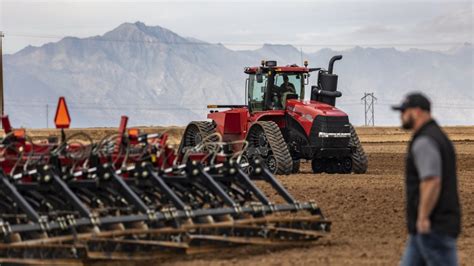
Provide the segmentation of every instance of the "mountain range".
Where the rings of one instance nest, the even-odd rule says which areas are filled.
[[[390,105],[400,102],[405,94],[411,91],[422,91],[433,100],[434,114],[442,124],[470,125],[474,124],[474,86],[473,48],[470,42],[443,52],[417,49],[399,50],[392,48],[364,48],[360,47],[339,51],[327,48],[311,53],[303,53],[294,46],[267,44],[256,50],[231,50],[220,44],[215,44],[183,36],[158,26],[148,26],[140,22],[123,24],[102,35],[85,38],[67,37],[57,42],[45,44],[39,47],[28,46],[16,53],[4,56],[4,79],[6,111],[15,127],[45,127],[48,122],[51,126],[54,115],[55,104],[59,96],[65,96],[68,102],[74,127],[117,126],[121,115],[128,115],[133,125],[184,125],[193,120],[202,120],[206,118],[207,104],[243,104],[245,83],[244,67],[258,65],[262,59],[277,60],[279,65],[301,64],[302,60],[309,60],[310,67],[326,67],[330,57],[342,53],[343,59],[335,64],[335,71],[339,76],[339,89],[344,95],[337,100],[337,105],[349,114],[352,124],[360,125],[364,123],[364,106],[361,99],[365,92],[373,92],[377,99],[375,103],[375,125],[398,125],[398,115],[390,110]],[[310,85],[316,82],[314,76],[310,78]]]

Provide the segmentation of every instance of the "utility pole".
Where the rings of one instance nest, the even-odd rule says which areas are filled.
[[[49,104],[46,104],[46,128],[49,128]]]
[[[364,95],[361,99],[363,102],[364,100],[365,120],[365,126],[370,126],[368,125],[374,126],[375,122],[374,117],[374,111],[375,113],[374,105],[377,99],[374,95],[373,91],[372,93],[364,93]]]
[[[4,35],[2,31],[0,31],[0,116],[3,116],[4,114],[4,96],[3,77],[3,55],[2,44]]]
[[[301,46],[300,48],[300,52],[301,62],[301,66],[305,65],[304,64],[303,55],[303,51]]]

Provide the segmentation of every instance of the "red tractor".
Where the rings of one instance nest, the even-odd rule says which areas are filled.
[[[246,148],[244,160],[263,159],[271,172],[278,174],[298,173],[301,159],[311,160],[313,173],[365,173],[368,166],[368,161],[354,128],[350,123],[347,114],[335,107],[336,98],[342,95],[337,89],[338,76],[333,73],[334,62],[343,58],[339,55],[331,58],[328,69],[314,68],[309,68],[306,61],[303,68],[297,65],[283,66],[277,66],[277,61],[262,61],[261,66],[245,68],[245,72],[248,76],[246,83],[246,105],[209,105],[208,108],[212,108],[208,117],[212,121],[194,121],[187,126],[181,143],[180,152],[187,148],[194,147],[204,140],[208,140],[216,132],[221,133],[223,141],[238,143],[231,147],[238,150]],[[317,85],[311,87],[310,100],[305,100],[305,85],[308,84],[310,73],[317,70],[318,76]],[[218,111],[217,108],[230,108],[225,111]],[[242,144],[242,140],[247,140],[247,145]]]

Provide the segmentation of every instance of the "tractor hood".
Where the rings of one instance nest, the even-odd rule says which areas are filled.
[[[286,108],[288,115],[292,117],[299,122],[299,123],[304,129],[309,137],[311,129],[313,125],[313,121],[319,116],[331,117],[334,118],[338,117],[343,118],[347,118],[347,114],[335,107],[321,102],[316,101],[300,100],[292,99],[287,101]]]
[[[292,99],[287,101],[286,108],[288,112],[292,112],[297,114],[304,115],[309,119],[314,119],[317,115],[332,116],[347,116],[346,113],[333,106],[320,102],[315,101],[299,100]]]

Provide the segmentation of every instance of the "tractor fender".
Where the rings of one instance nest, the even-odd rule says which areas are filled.
[[[284,110],[269,110],[264,112],[254,113],[251,117],[251,122],[256,123],[254,122],[263,121],[271,121],[275,122],[278,126],[278,127],[283,128],[286,126],[285,119],[285,114],[286,114]]]

